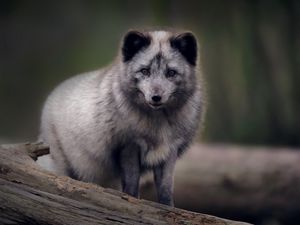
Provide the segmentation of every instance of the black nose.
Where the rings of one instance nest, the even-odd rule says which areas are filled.
[[[152,100],[155,102],[160,102],[161,100],[161,96],[157,95],[153,96],[152,95]]]

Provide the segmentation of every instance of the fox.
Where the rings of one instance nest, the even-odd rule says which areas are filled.
[[[122,39],[120,49],[115,61],[110,65],[101,69],[71,77],[57,86],[47,98],[42,111],[40,131],[40,140],[50,146],[50,167],[56,174],[70,177],[77,180],[94,183],[107,188],[114,188],[139,199],[139,190],[140,180],[146,172],[152,172],[157,194],[158,202],[165,205],[174,206],[173,194],[174,190],[174,170],[177,159],[187,150],[202,123],[205,106],[202,83],[199,77],[198,48],[198,42],[196,37],[191,31],[179,32],[160,30],[145,31],[135,30],[129,30]]]

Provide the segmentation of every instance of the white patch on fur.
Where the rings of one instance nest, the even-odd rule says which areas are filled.
[[[171,34],[165,31],[156,31],[151,34],[151,35],[154,41],[154,43],[158,42],[165,41],[169,38],[170,35]]]
[[[55,168],[55,166],[52,159],[51,158],[49,154],[47,155],[45,155],[37,158],[39,159],[36,161],[39,166],[49,171],[53,172],[57,172]]]
[[[163,161],[168,157],[170,150],[169,146],[165,144],[162,144],[155,149],[153,149],[147,152],[146,157],[145,155],[145,160],[148,165],[154,165],[158,164],[158,163]]]

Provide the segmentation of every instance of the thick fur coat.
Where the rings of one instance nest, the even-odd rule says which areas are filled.
[[[141,32],[135,31],[129,31],[123,39],[119,55],[113,64],[105,68],[92,72],[76,76],[62,83],[51,93],[46,102],[42,113],[40,138],[50,145],[50,152],[52,168],[57,174],[66,175],[79,180],[96,183],[105,187],[120,188],[128,194],[138,197],[140,176],[146,171],[153,170],[159,202],[173,206],[173,185],[174,169],[177,158],[183,153],[191,142],[194,136],[203,116],[203,97],[201,84],[197,76],[198,67],[197,62],[198,55],[196,38],[191,32],[179,33],[164,31]]]

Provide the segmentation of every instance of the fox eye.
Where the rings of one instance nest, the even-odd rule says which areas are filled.
[[[148,76],[150,75],[150,69],[148,68],[142,68],[140,71],[143,75]]]
[[[172,69],[168,69],[166,73],[166,77],[170,78],[168,77],[174,77],[177,73],[177,71]]]

